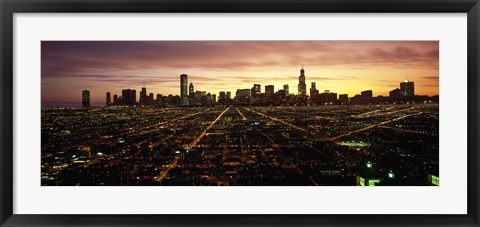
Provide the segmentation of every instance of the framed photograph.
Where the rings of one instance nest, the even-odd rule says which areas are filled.
[[[130,1],[93,0],[89,1],[19,1],[1,0],[2,29],[1,40],[1,129],[0,226],[51,226],[55,225],[108,226],[369,226],[374,225],[397,226],[479,226],[478,168],[479,92],[479,0],[375,1],[208,1]]]

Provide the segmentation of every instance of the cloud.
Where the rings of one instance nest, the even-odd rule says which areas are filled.
[[[69,95],[69,87],[94,87],[103,86],[109,89],[130,88],[139,88],[143,82],[148,86],[166,89],[174,94],[178,88],[180,74],[185,73],[189,75],[189,82],[193,82],[196,88],[203,90],[250,88],[253,83],[280,85],[289,82],[291,90],[295,90],[298,79],[300,65],[304,64],[307,71],[308,85],[312,80],[326,82],[322,84],[341,84],[356,83],[363,80],[384,80],[387,76],[392,79],[380,83],[397,84],[398,74],[408,75],[415,73],[417,79],[438,81],[438,77],[429,77],[438,71],[438,41],[432,41],[42,41],[41,49],[42,97],[55,97],[55,88],[64,88],[65,97],[76,97],[78,91]]]
[[[419,48],[416,42],[406,42],[395,45],[388,44],[389,42],[319,42],[307,41],[303,42],[257,41],[244,42],[232,41],[162,41],[154,42],[120,41],[43,41],[42,46],[42,76],[49,77],[55,77],[74,76],[77,72],[86,71],[90,69],[123,70],[165,68],[182,68],[186,69],[195,68],[214,70],[247,70],[251,68],[271,66],[271,67],[299,65],[314,65],[397,64],[416,64],[429,62],[433,64],[438,60],[438,47]]]
[[[421,78],[428,80],[432,80],[439,81],[439,77],[437,76],[425,76]]]

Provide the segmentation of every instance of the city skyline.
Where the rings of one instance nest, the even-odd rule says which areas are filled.
[[[251,89],[238,89],[232,98],[230,91],[219,91],[218,101],[216,94],[212,94],[207,91],[196,91],[192,82],[188,86],[188,75],[184,74],[180,75],[180,95],[173,96],[173,95],[164,96],[161,94],[148,93],[146,87],[141,87],[140,97],[137,102],[135,89],[122,89],[121,95],[113,94],[113,101],[110,92],[106,92],[105,106],[128,106],[151,107],[203,106],[226,105],[334,105],[365,104],[384,104],[407,103],[438,102],[438,96],[428,96],[415,94],[415,86],[413,81],[406,80],[401,82],[398,87],[390,91],[388,96],[379,96],[375,97],[372,90],[364,90],[352,97],[347,94],[338,94],[332,91],[327,90],[320,92],[316,87],[316,82],[312,80],[309,95],[306,90],[305,77],[305,71],[303,67],[300,70],[298,93],[289,93],[289,84],[284,84],[283,89],[275,90],[274,85],[265,85],[263,94],[260,84],[254,84]],[[82,107],[87,108],[91,107],[90,102],[90,91],[82,90]]]
[[[438,41],[382,41],[378,42],[360,41],[343,41],[339,42],[325,41],[162,41],[153,42],[133,41],[67,41],[42,41],[42,107],[69,106],[81,106],[79,95],[84,90],[89,90],[91,94],[91,106],[105,106],[105,93],[120,94],[122,89],[129,88],[139,90],[144,84],[149,93],[168,95],[180,95],[179,76],[188,73],[188,83],[193,82],[196,90],[209,92],[218,96],[220,91],[229,91],[233,93],[238,89],[250,89],[255,84],[260,84],[263,93],[266,85],[274,85],[276,92],[288,83],[290,93],[297,94],[300,65],[304,65],[308,96],[311,82],[316,81],[316,88],[321,92],[328,90],[341,94],[347,94],[351,97],[365,90],[373,90],[374,96],[382,95],[388,96],[390,91],[399,87],[397,83],[406,79],[415,81],[415,88],[418,94],[431,96],[438,95]]]

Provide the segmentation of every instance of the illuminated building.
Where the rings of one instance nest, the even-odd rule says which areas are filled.
[[[284,90],[286,96],[290,95],[289,94],[289,85],[288,84],[284,84],[283,86],[283,90]]]
[[[188,75],[186,74],[181,74],[180,77],[180,95],[182,102],[181,101],[182,106],[186,106],[189,105],[188,92]]]
[[[433,186],[439,186],[440,182],[439,177],[439,172],[437,168],[436,170],[432,171],[433,170],[428,171],[429,173],[427,175],[427,180],[428,180],[427,184]]]
[[[406,80],[405,81],[400,83],[400,87],[401,93],[403,96],[414,96],[414,82]]]
[[[306,89],[305,76],[305,72],[302,64],[302,67],[300,71],[299,81],[298,88],[298,94],[301,95],[306,95]]]
[[[106,106],[110,106],[111,104],[111,96],[110,92],[107,92],[106,95]]]
[[[381,186],[398,186],[400,185],[398,181],[395,176],[395,174],[391,171],[389,171],[386,176],[381,182],[376,184],[376,185]]]
[[[90,91],[88,90],[83,90],[82,93],[82,105],[85,109],[86,108],[90,107]]]
[[[265,94],[268,96],[272,96],[274,93],[274,85],[266,85],[265,88]]]
[[[382,178],[373,167],[373,165],[369,160],[365,165],[359,172],[359,173],[356,177],[356,186],[374,186],[382,180]]]

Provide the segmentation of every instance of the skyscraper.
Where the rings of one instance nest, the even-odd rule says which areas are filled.
[[[118,105],[118,96],[116,93],[113,97],[113,103],[114,105]]]
[[[299,95],[306,95],[306,91],[305,76],[305,72],[302,64],[302,67],[300,71],[299,82],[298,87],[298,91]]]
[[[318,95],[319,93],[319,92],[316,88],[316,83],[317,82],[313,81],[311,82],[310,95],[311,96]]]
[[[189,86],[189,96],[193,96],[195,92],[194,90],[194,86],[192,82],[191,82]]]
[[[156,97],[156,103],[157,105],[161,105],[162,101],[162,95],[161,94],[157,94]]]
[[[283,90],[284,90],[286,96],[290,95],[289,94],[289,85],[288,84],[284,84],[283,86]]]
[[[226,99],[229,100],[231,99],[231,93],[232,92],[228,91],[226,93]]]
[[[82,105],[85,109],[86,108],[90,107],[90,91],[88,90],[83,90],[82,93]]]
[[[265,94],[268,96],[272,96],[274,93],[274,85],[266,85],[265,88]]]
[[[254,97],[261,94],[261,85],[259,84],[254,84],[251,90],[251,96]]]
[[[136,90],[134,89],[132,89],[131,93],[132,91],[132,98],[131,96],[132,101],[132,105],[136,105],[136,100],[137,102],[136,95]]]
[[[182,106],[186,106],[189,105],[188,92],[188,75],[186,74],[181,74],[180,77],[180,88],[181,104]]]
[[[400,87],[401,93],[403,96],[414,96],[414,82],[406,80],[405,81],[400,83]]]
[[[134,92],[132,92],[136,90],[128,89],[124,89],[123,88],[122,93],[123,104],[129,106],[133,106],[135,103],[134,96]]]
[[[380,182],[383,178],[373,167],[372,162],[368,161],[365,166],[364,168],[360,169],[358,174],[356,176],[356,186],[374,186]]]
[[[314,103],[318,103],[319,101],[319,92],[316,88],[316,85],[315,81],[313,81],[311,82],[310,95],[310,101]]]
[[[146,88],[147,87],[143,86],[141,91],[140,94],[140,98],[139,103],[140,101],[140,106],[146,106],[147,104],[147,93]]]
[[[152,106],[153,104],[154,98],[154,94],[153,93],[149,93],[148,100],[148,106]]]
[[[108,92],[106,94],[106,106],[110,106],[111,104],[111,94],[112,93]]]

